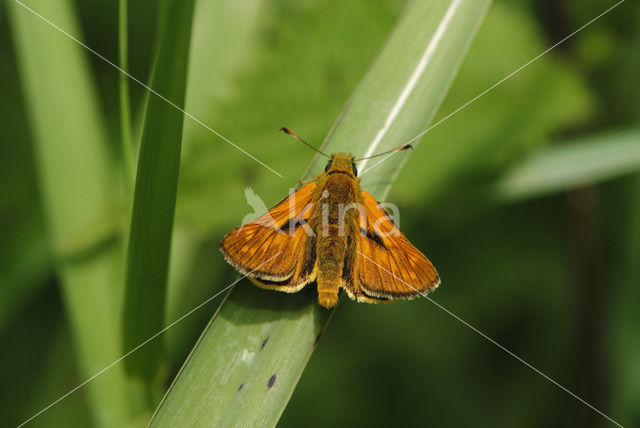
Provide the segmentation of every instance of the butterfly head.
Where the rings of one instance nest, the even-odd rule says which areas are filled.
[[[354,177],[357,177],[357,169],[354,161],[354,157],[350,154],[340,153],[334,153],[331,157],[325,169],[325,173],[340,172],[345,173]]]

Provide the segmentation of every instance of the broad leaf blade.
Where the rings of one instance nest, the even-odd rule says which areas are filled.
[[[151,426],[173,426],[177,424],[203,424],[221,426],[272,426],[278,421],[331,314],[317,305],[315,289],[310,287],[296,295],[285,295],[258,289],[244,280],[227,298],[203,334],[151,421]],[[411,139],[424,129],[435,112],[453,78],[471,40],[489,5],[489,1],[442,1],[416,2],[410,5],[378,58],[360,84],[324,145],[324,150],[331,152],[350,152],[358,155],[382,151]],[[363,179],[364,187],[379,198],[384,197],[407,154],[399,154],[388,159]],[[311,177],[321,170],[327,159],[316,157],[304,178]]]

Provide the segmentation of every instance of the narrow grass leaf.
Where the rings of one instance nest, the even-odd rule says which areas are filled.
[[[167,0],[161,3],[161,24],[154,67],[152,71],[151,88],[176,106],[154,94],[149,94],[146,109],[138,162],[127,260],[126,293],[123,330],[124,350],[132,349],[163,328],[168,266],[179,168],[183,122],[183,113],[174,106],[183,107],[185,95],[188,57],[194,0]],[[156,339],[124,361],[130,373],[148,380],[154,376],[161,360],[162,342]]]
[[[607,313],[609,317],[605,334],[607,347],[612,350],[610,366],[611,367],[612,413],[618,416],[618,420],[630,422],[625,426],[631,426],[632,422],[640,420],[640,413],[636,404],[640,391],[640,343],[636,340],[640,322],[640,317],[636,308],[640,297],[638,282],[640,275],[640,267],[637,261],[640,257],[640,173],[624,181],[623,196],[616,205],[606,207],[607,210],[616,210],[616,226],[626,238],[614,252],[619,258],[618,265],[620,269],[612,273],[612,287],[616,290],[607,301]]]
[[[199,118],[207,117],[210,108],[220,104],[225,95],[235,87],[237,76],[249,69],[251,54],[260,47],[260,26],[255,22],[263,8],[263,0],[244,0],[241,5],[235,0],[198,1],[195,5],[189,63],[187,92],[185,103],[187,112]],[[209,235],[191,221],[180,222],[181,203],[184,210],[185,196],[184,188],[179,186],[169,272],[166,315],[167,320],[176,319],[208,297],[211,290],[211,277],[207,272],[226,276],[226,270],[221,268],[226,264],[222,259],[211,262],[210,257],[217,257],[217,251],[212,255],[202,248]],[[194,336],[201,332],[203,321],[211,316],[203,312],[184,320],[181,328],[168,330],[165,338],[170,361],[179,362],[184,359],[184,351],[192,346]],[[188,152],[198,145],[198,141],[206,141],[208,148],[226,152],[225,143],[197,122],[188,120],[184,123],[182,164],[188,168],[181,168],[181,182],[184,187],[185,175],[189,168],[197,169],[189,160]],[[202,214],[212,218],[209,207],[201,204],[196,208]],[[223,174],[224,182],[213,185],[219,187],[229,186],[229,175]],[[247,141],[242,139],[243,148]]]
[[[127,197],[133,190],[133,159],[132,152],[133,148],[132,139],[132,127],[129,86],[129,77],[122,72],[119,77],[119,86],[120,92],[119,96],[120,108],[120,128],[121,150],[123,175],[124,175]],[[119,67],[125,71],[128,71],[128,0],[119,0],[119,23],[118,21],[119,35],[118,39],[119,45]]]
[[[150,425],[156,427],[184,425],[241,426],[272,426],[277,423],[332,313],[318,306],[315,287],[309,287],[294,296],[262,290],[244,281],[230,293],[201,337],[155,414]],[[437,110],[488,7],[489,1],[440,0],[431,2],[414,2],[410,4],[379,56],[359,85],[322,148],[329,152],[350,152],[357,156],[380,152],[408,141],[424,129]],[[379,198],[383,198],[408,155],[405,151],[393,156],[379,165],[363,178],[363,187]],[[327,160],[317,156],[304,177],[309,178],[321,171]]]
[[[508,201],[525,199],[568,190],[604,181],[640,170],[640,129],[623,130],[552,145],[526,159],[521,163],[515,166],[502,177],[496,185],[497,198]]]

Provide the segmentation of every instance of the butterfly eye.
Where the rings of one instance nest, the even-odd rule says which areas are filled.
[[[352,162],[352,168],[354,176],[357,176],[358,174],[357,168],[356,167],[355,162]]]
[[[327,172],[330,168],[332,163],[331,159],[327,164],[325,168],[325,172]]]

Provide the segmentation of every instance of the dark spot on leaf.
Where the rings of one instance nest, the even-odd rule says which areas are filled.
[[[241,383],[238,388],[237,390],[238,392],[242,390],[244,384],[242,383]]]
[[[313,344],[314,349],[317,345],[322,335],[322,332],[320,332],[317,336]]]
[[[269,339],[269,337],[266,337],[262,343],[261,346],[261,350],[264,349],[264,348],[267,343]]]
[[[272,388],[275,383],[276,379],[276,375],[274,373],[270,378],[268,382],[268,388]]]

